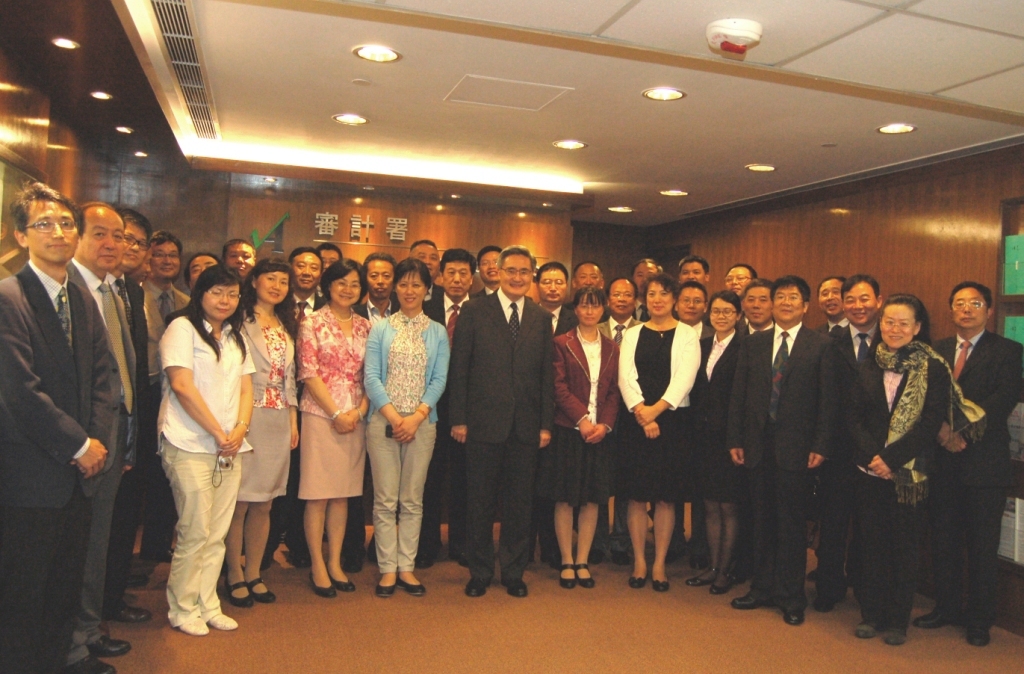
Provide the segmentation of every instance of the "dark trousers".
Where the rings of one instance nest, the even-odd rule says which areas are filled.
[[[71,498],[63,508],[4,507],[4,545],[0,555],[0,671],[9,674],[61,672],[64,667],[71,642],[74,617],[79,607],[91,518],[90,503],[77,484]]]
[[[530,562],[534,559],[535,543],[539,541],[540,553],[541,562],[561,561],[561,554],[554,526],[554,520],[555,502],[548,498],[534,494],[532,509],[530,531],[530,548],[528,554]],[[538,457],[542,453],[555,450],[550,446],[538,450]],[[538,458],[537,465],[542,462]]]
[[[450,434],[450,426],[438,421],[436,441],[424,488],[423,514],[418,557],[434,561],[438,556],[442,547],[441,528],[446,493],[447,495],[449,558],[456,558],[464,553],[466,536],[466,456],[465,445],[454,440]]]
[[[861,530],[862,558],[862,577],[859,598],[863,622],[870,624],[879,629],[897,629],[905,632],[908,626],[917,584],[919,551],[919,533],[922,510],[920,506],[898,503],[894,482],[861,473],[857,478],[857,514]]]
[[[855,506],[855,494],[856,474],[860,472],[852,463],[826,460],[819,469],[818,501],[820,505],[819,520],[819,542],[816,554],[818,560],[816,585],[818,597],[831,602],[841,601],[846,596],[848,581],[856,588],[859,582],[859,563],[857,551],[860,535],[855,531],[853,542],[849,544],[851,523]]]
[[[806,526],[805,503],[806,488],[809,478],[807,473],[784,470],[777,465],[772,434],[767,432],[762,460],[759,465],[749,471],[753,520],[754,576],[751,585],[751,594],[759,598],[772,599],[778,607],[788,611],[804,610],[807,604],[804,579],[806,571]]]
[[[111,620],[125,605],[123,598],[127,585],[141,513],[143,493],[143,477],[136,467],[122,474],[114,504],[109,539],[102,616],[104,620]]]
[[[471,576],[489,583],[494,571],[493,524],[500,494],[502,506],[501,534],[498,555],[503,583],[520,580],[528,562],[533,488],[536,469],[538,448],[536,444],[527,445],[510,438],[503,443],[468,442],[466,447],[467,461],[467,556]]]
[[[158,452],[159,448],[157,421],[162,395],[160,383],[150,385],[148,393],[140,401],[138,412],[139,420],[136,470],[141,471],[145,494],[144,498],[143,533],[140,549],[140,556],[151,559],[162,558],[171,548],[178,516],[169,482],[163,470]]]
[[[1007,489],[1002,487],[972,487],[964,485],[951,470],[931,477],[929,505],[931,525],[931,543],[933,570],[936,593],[936,609],[951,619],[962,618],[968,628],[990,629],[995,619],[998,566],[997,556]],[[965,555],[967,560],[968,580],[966,609],[963,610],[963,576]]]

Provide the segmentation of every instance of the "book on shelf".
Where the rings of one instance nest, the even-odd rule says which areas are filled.
[[[998,552],[999,556],[1010,561],[1024,565],[1024,500],[1008,496],[1003,515],[1000,540]]]

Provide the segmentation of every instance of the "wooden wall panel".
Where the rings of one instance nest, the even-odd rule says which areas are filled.
[[[30,85],[25,73],[4,51],[0,49],[0,158],[13,166],[37,179],[45,179],[45,170],[47,155],[48,129],[50,118],[50,102],[48,97],[38,89]]]
[[[639,259],[647,255],[647,232],[641,228],[589,222],[573,222],[573,242],[572,261],[574,265],[584,261],[595,261],[601,268],[606,282],[618,276],[631,276],[634,263]]]

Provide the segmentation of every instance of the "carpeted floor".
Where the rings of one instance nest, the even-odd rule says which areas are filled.
[[[1024,638],[993,628],[991,645],[983,649],[967,645],[960,629],[948,627],[933,632],[911,628],[907,645],[891,648],[878,639],[863,642],[851,635],[860,614],[850,598],[827,615],[808,610],[804,626],[789,627],[774,608],[743,612],[729,608],[728,601],[747,592],[744,585],[721,597],[711,596],[705,588],[687,588],[682,581],[694,574],[684,560],[669,566],[671,590],[664,594],[627,587],[630,568],[604,563],[592,568],[597,585],[593,590],[559,588],[557,572],[534,562],[525,577],[531,595],[524,599],[511,598],[495,583],[483,598],[469,599],[462,593],[469,572],[447,559],[417,574],[429,591],[418,599],[400,592],[388,600],[374,597],[377,570],[369,565],[351,577],[358,591],[327,600],[314,595],[309,586],[308,571],[288,567],[280,550],[264,578],[279,600],[274,604],[239,610],[224,601],[225,612],[239,621],[239,630],[195,639],[171,628],[167,622],[165,592],[168,564],[157,566],[146,589],[135,590],[136,604],[154,611],[154,621],[140,625],[112,624],[112,636],[130,640],[133,647],[128,655],[108,660],[123,674],[235,672],[314,674],[344,672],[597,672],[780,672],[951,673],[1020,672],[1024,661]],[[927,611],[931,602],[920,596],[914,615]]]

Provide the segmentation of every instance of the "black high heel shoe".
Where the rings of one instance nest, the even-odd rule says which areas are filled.
[[[663,581],[659,581],[652,578],[652,589],[656,592],[663,593],[668,591],[670,587],[670,584],[668,580]]]
[[[326,587],[321,587],[317,585],[314,579],[312,571],[309,574],[309,579],[315,593],[319,596],[325,598],[335,598],[337,593],[333,585],[333,584]]]
[[[628,584],[630,588],[635,589],[640,589],[644,587],[646,583],[647,578],[646,574],[644,577],[638,577],[630,576],[628,580]]]
[[[725,594],[731,590],[736,583],[732,576],[726,576],[726,584],[722,586],[712,583],[709,588],[709,593],[713,595],[720,595]]]
[[[701,587],[710,585],[718,578],[719,569],[715,568],[710,568],[706,572],[690,578],[685,581],[685,585],[692,587]]]
[[[353,582],[349,581],[338,581],[331,577],[329,573],[328,575],[331,581],[333,588],[338,591],[347,593],[354,592],[356,588]]]
[[[261,593],[257,593],[254,588],[258,585],[266,583],[259,577],[251,581],[245,583],[249,590],[251,597],[257,602],[267,604],[276,602],[276,596],[273,592],[269,591]]]
[[[574,589],[578,581],[574,572],[573,578],[564,578],[560,576],[559,581],[561,587],[565,589]],[[560,567],[560,571],[569,570],[573,570],[575,573],[575,566],[570,563],[568,564],[562,564]]]
[[[574,567],[577,571],[577,581],[581,588],[590,589],[595,588],[595,582],[592,576],[587,578],[583,578],[579,577],[578,572],[580,570],[587,570],[589,574],[589,564],[578,564]]]

